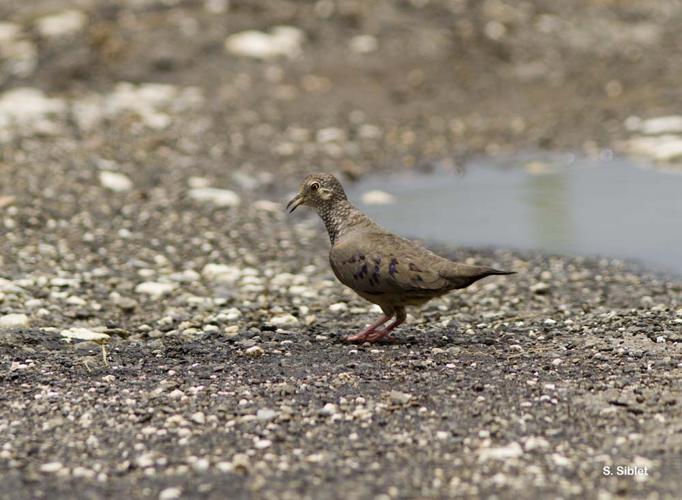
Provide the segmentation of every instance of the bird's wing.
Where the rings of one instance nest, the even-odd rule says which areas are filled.
[[[450,261],[436,255],[415,243],[390,233],[376,232],[363,232],[344,238],[332,247],[330,254],[330,263],[335,274],[341,282],[358,292],[369,294],[418,294],[430,291],[445,290],[452,287],[450,281],[440,274],[442,267]]]

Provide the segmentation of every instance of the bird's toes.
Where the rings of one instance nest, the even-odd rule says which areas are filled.
[[[396,338],[390,336],[388,332],[379,331],[375,333],[366,337],[366,341],[371,343],[375,343],[384,342],[391,343],[398,342]]]
[[[351,335],[344,338],[343,340],[344,342],[353,343],[357,343],[366,341],[368,338],[367,334],[354,334],[356,335]]]

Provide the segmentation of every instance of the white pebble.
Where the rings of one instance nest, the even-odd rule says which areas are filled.
[[[344,312],[348,310],[348,307],[346,303],[340,302],[336,303],[329,306],[329,310],[334,313],[339,313]]]
[[[206,420],[205,415],[204,413],[199,411],[191,415],[190,420],[191,420],[195,423],[201,425],[205,424]]]
[[[223,316],[226,321],[233,321],[239,319],[242,315],[241,311],[239,309],[235,308],[230,308],[222,313]]]
[[[19,328],[25,327],[29,326],[30,321],[27,315],[23,314],[7,314],[0,317],[0,329]]]
[[[117,192],[122,192],[130,190],[133,185],[131,180],[125,175],[121,173],[109,171],[101,171],[99,175],[99,179],[102,186],[110,190]]]
[[[395,197],[392,195],[383,191],[377,190],[371,190],[363,194],[361,199],[364,204],[369,205],[384,205],[391,204],[395,202]]]
[[[238,207],[241,203],[241,199],[238,194],[230,190],[207,187],[205,188],[198,188],[190,189],[189,196],[198,201],[212,203],[218,206],[227,207]]]
[[[505,460],[523,455],[523,450],[519,444],[515,442],[513,442],[508,445],[503,447],[491,448],[483,449],[479,455],[479,462],[485,462],[489,460]]]
[[[60,471],[63,467],[62,463],[58,462],[51,462],[43,464],[40,467],[40,471],[46,473],[54,473]]]
[[[281,314],[270,319],[268,322],[274,326],[279,326],[296,325],[299,323],[299,319],[290,314]]]
[[[76,33],[82,29],[88,19],[83,12],[76,10],[66,10],[57,14],[42,17],[36,20],[36,28],[41,35],[47,38],[65,36]]]
[[[643,120],[636,117],[631,117],[626,120],[625,125],[630,130],[641,132],[646,135],[656,135],[668,133],[682,133],[682,116],[674,115],[670,116],[664,116]]]
[[[350,41],[349,46],[352,51],[358,53],[363,54],[373,52],[378,49],[378,42],[375,36],[367,35],[360,35],[353,37]]]
[[[626,145],[630,152],[650,157],[659,161],[673,161],[682,157],[682,138],[676,135],[665,134],[658,136],[638,136],[629,140]]]
[[[262,409],[258,409],[256,416],[258,420],[264,421],[268,421],[273,419],[277,416],[277,412],[269,408],[260,408]]]
[[[154,298],[159,298],[165,295],[169,294],[175,289],[177,285],[170,283],[146,282],[138,284],[135,288],[135,292],[141,294],[145,294],[150,296]]]
[[[184,397],[185,396],[184,392],[178,389],[175,389],[169,393],[169,397],[173,399],[180,399]]]
[[[257,346],[253,346],[245,350],[246,355],[250,357],[259,357],[263,355],[264,355],[264,351],[261,347]]]
[[[335,404],[331,403],[328,403],[324,405],[324,407],[320,410],[320,414],[325,415],[333,415],[337,413],[337,408]]]
[[[305,39],[305,35],[300,29],[288,26],[279,26],[272,29],[269,33],[253,30],[246,31],[234,34],[228,37],[225,41],[225,49],[232,54],[259,59],[270,59],[282,56],[292,58],[296,57],[302,53],[302,45]]]
[[[161,491],[159,495],[159,500],[174,500],[180,497],[182,493],[182,489],[178,487],[170,487]]]
[[[221,264],[216,264],[210,263],[205,265],[201,273],[206,280],[217,283],[226,284],[233,284],[240,278],[242,273],[239,267]]]
[[[109,339],[109,335],[104,333],[98,332],[85,328],[72,328],[60,331],[60,336],[71,339],[89,341],[103,341]]]
[[[254,446],[258,449],[265,449],[271,446],[273,442],[267,439],[258,439],[254,441]]]

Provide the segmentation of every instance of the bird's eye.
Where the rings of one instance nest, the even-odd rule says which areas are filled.
[[[310,185],[310,189],[313,191],[315,191],[319,189],[320,185],[318,182],[315,182]]]

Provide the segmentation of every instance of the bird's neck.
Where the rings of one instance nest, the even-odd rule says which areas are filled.
[[[365,225],[369,226],[373,224],[371,220],[348,201],[346,199],[336,201],[328,205],[322,206],[316,210],[325,224],[332,246],[352,228]]]

